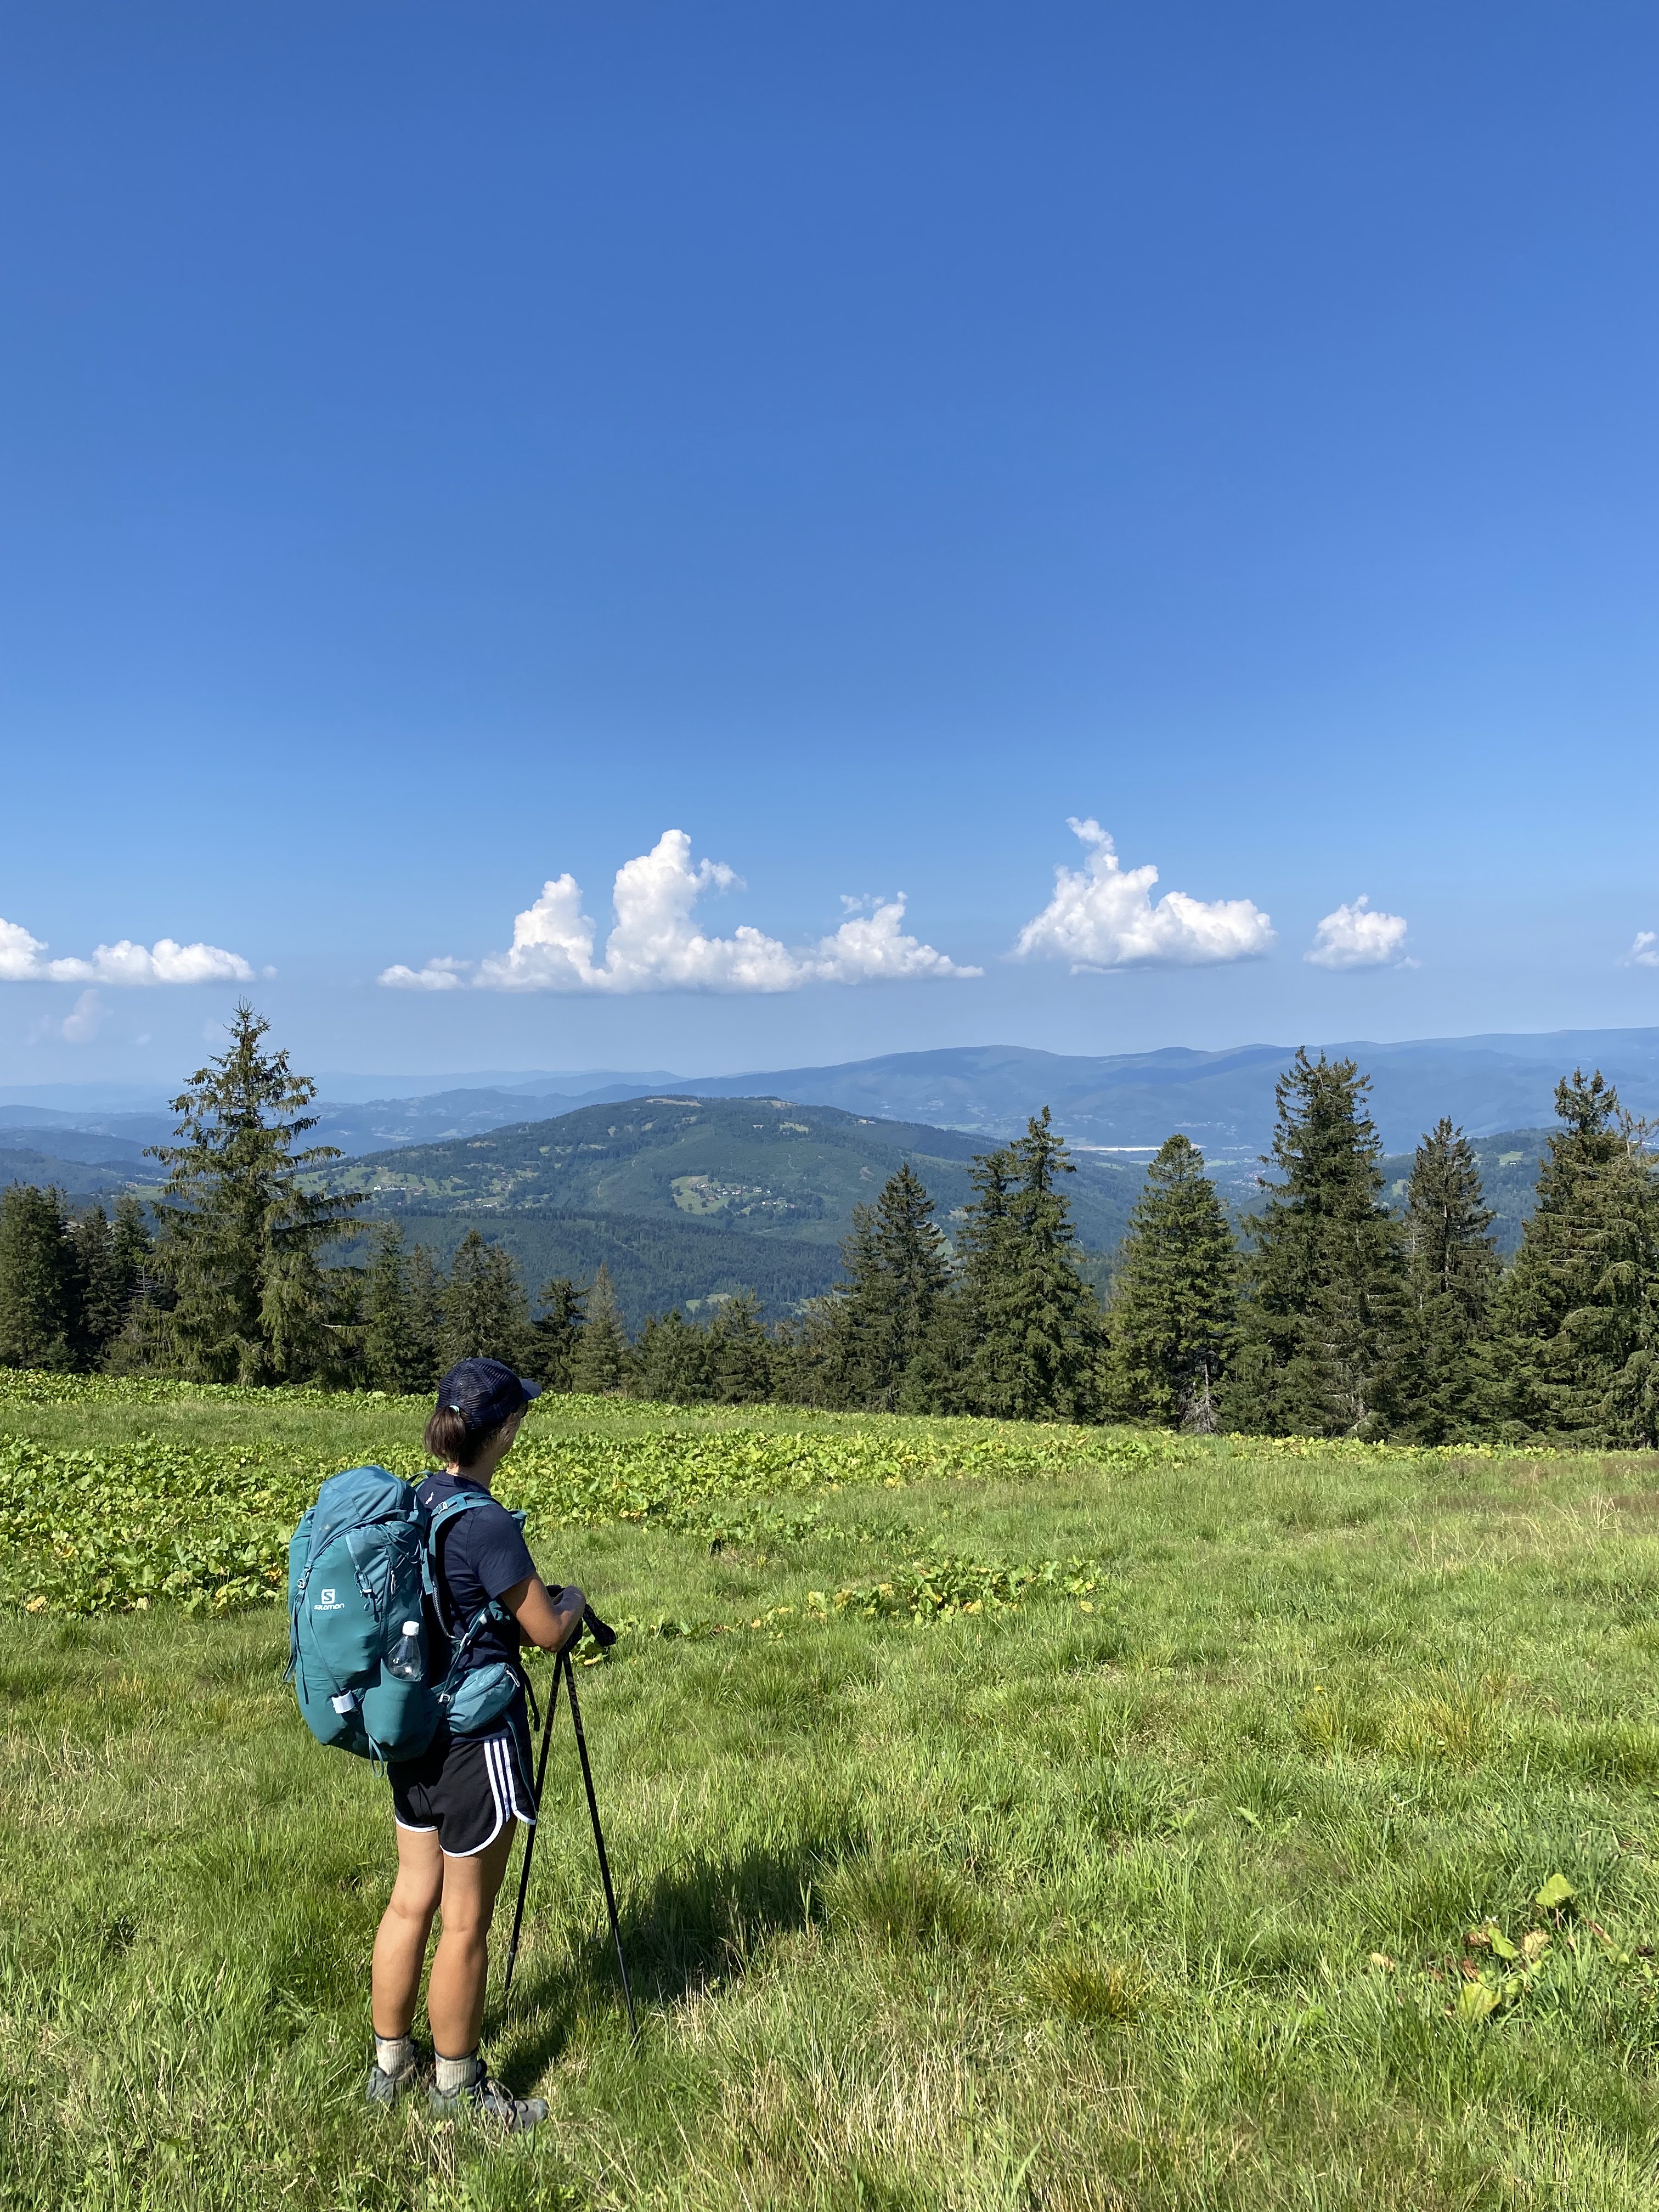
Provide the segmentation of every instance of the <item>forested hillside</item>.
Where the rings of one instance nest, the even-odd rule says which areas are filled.
[[[1647,1129],[1599,1072],[1575,1069],[1555,1086],[1556,1127],[1482,1143],[1441,1115],[1407,1163],[1387,1157],[1358,1064],[1297,1053],[1277,1079],[1272,1154],[1231,1209],[1201,1152],[1176,1130],[1145,1170],[1074,1158],[1046,1109],[1014,1140],[971,1155],[964,1136],[766,1098],[717,1102],[666,1093],[413,1152],[352,1167],[313,1140],[314,1085],[265,1043],[268,1024],[242,1006],[229,1048],[190,1079],[154,1202],[70,1203],[63,1189],[15,1182],[0,1190],[0,1364],[123,1372],[245,1384],[321,1381],[397,1392],[428,1390],[456,1358],[487,1352],[554,1389],[716,1405],[772,1400],[837,1408],[1086,1421],[1116,1419],[1254,1435],[1659,1446],[1659,1170]],[[1505,1266],[1486,1178],[1500,1202],[1520,1240]],[[1122,1239],[1100,1196],[1139,1191]]]
[[[338,1187],[367,1191],[378,1215],[575,1213],[712,1224],[757,1240],[837,1246],[848,1231],[854,1206],[871,1199],[906,1160],[927,1182],[947,1233],[971,1198],[970,1164],[985,1144],[966,1133],[767,1099],[700,1099],[675,1096],[585,1108],[551,1120],[527,1122],[446,1144],[408,1147],[356,1160],[333,1178]],[[1115,1248],[1141,1184],[1141,1169],[1084,1156],[1074,1181],[1073,1206],[1079,1237],[1085,1248],[1107,1254]]]

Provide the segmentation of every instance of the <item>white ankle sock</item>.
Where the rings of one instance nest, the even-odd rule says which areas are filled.
[[[413,2039],[407,2033],[401,2037],[391,2038],[374,2036],[377,2062],[381,2070],[391,2075],[395,2075],[404,2071],[414,2059]]]
[[[459,2058],[447,2058],[441,2055],[435,2056],[436,2088],[441,2094],[450,2095],[471,2087],[477,2080],[479,2071],[478,2055],[477,2050]]]

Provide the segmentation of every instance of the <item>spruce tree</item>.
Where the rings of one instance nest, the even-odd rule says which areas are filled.
[[[837,1363],[836,1300],[832,1297],[822,1297],[808,1301],[801,1311],[781,1321],[773,1330],[769,1356],[774,1401],[833,1410],[842,1408]]]
[[[149,1304],[161,1296],[163,1291],[155,1272],[155,1242],[146,1220],[146,1208],[137,1198],[128,1192],[118,1198],[111,1226],[106,1291],[109,1304],[105,1319],[117,1316],[114,1328],[100,1340],[100,1360],[106,1366],[115,1358],[116,1349],[131,1333]]]
[[[364,1387],[367,1328],[366,1296],[367,1269],[356,1264],[331,1267],[321,1272],[320,1340],[312,1375],[319,1387],[338,1389]]]
[[[467,1231],[453,1256],[441,1296],[441,1322],[438,1363],[442,1372],[465,1358],[488,1357],[519,1370],[529,1365],[534,1349],[526,1298],[515,1263],[505,1247],[487,1239],[475,1228]]]
[[[1407,1196],[1404,1230],[1412,1325],[1396,1432],[1413,1441],[1432,1444],[1474,1439],[1490,1421],[1491,1372],[1486,1348],[1501,1269],[1490,1230],[1495,1214],[1485,1204],[1478,1162],[1464,1133],[1443,1116],[1417,1148]]]
[[[969,1173],[975,1195],[963,1212],[957,1244],[957,1274],[955,1283],[940,1304],[923,1355],[931,1370],[933,1411],[943,1413],[982,1412],[1002,1395],[999,1379],[989,1371],[998,1347],[989,1334],[989,1315],[996,1285],[1010,1263],[1007,1249],[1011,1231],[1011,1193],[1013,1174],[1011,1149],[1004,1146],[975,1158]]]
[[[69,1228],[74,1280],[76,1365],[88,1370],[100,1365],[124,1322],[126,1304],[117,1274],[114,1246],[110,1224],[101,1204],[94,1204],[76,1216]]]
[[[1596,1072],[1589,1080],[1577,1069],[1558,1086],[1554,1107],[1565,1127],[1552,1137],[1519,1250],[1504,1283],[1499,1310],[1507,1367],[1504,1408],[1511,1434],[1608,1448],[1651,1448],[1656,1435],[1655,1353],[1659,1344],[1659,1194],[1644,1126],[1621,1112],[1615,1090]]]
[[[893,1410],[900,1402],[907,1375],[929,1338],[951,1274],[946,1241],[933,1223],[933,1204],[924,1185],[907,1163],[886,1182],[874,1206],[858,1206],[842,1255],[848,1281],[836,1300],[833,1360],[840,1403],[877,1410]]]
[[[770,1345],[760,1320],[758,1301],[752,1292],[744,1291],[723,1301],[711,1323],[708,1336],[708,1367],[713,1395],[719,1402],[731,1404],[764,1402],[771,1392]]]
[[[1130,1418],[1209,1432],[1217,1425],[1217,1397],[1237,1338],[1239,1257],[1235,1237],[1200,1151],[1182,1133],[1169,1137],[1148,1167],[1146,1188],[1134,1209],[1117,1261],[1106,1325],[1107,1347],[1100,1371],[1103,1409]]]
[[[384,1225],[375,1233],[362,1290],[362,1370],[368,1387],[394,1395],[420,1395],[434,1389],[438,1377],[439,1317],[432,1310],[437,1297],[430,1255],[419,1246],[412,1255],[405,1250],[402,1230],[396,1223]],[[424,1279],[416,1290],[417,1262],[425,1260]]]
[[[179,1118],[177,1145],[149,1148],[168,1170],[158,1262],[174,1294],[167,1329],[178,1366],[193,1380],[260,1383],[306,1379],[331,1357],[325,1334],[328,1301],[317,1262],[322,1248],[347,1231],[364,1194],[323,1193],[307,1188],[307,1179],[341,1155],[334,1146],[295,1147],[317,1118],[302,1111],[315,1097],[315,1084],[290,1072],[287,1053],[262,1048],[270,1024],[243,1003],[237,1007],[228,1049],[194,1073],[173,1108]]]
[[[709,1340],[705,1331],[688,1322],[677,1308],[664,1316],[647,1318],[635,1353],[631,1384],[637,1395],[658,1402],[680,1404],[706,1402],[713,1394]]]
[[[571,1389],[577,1393],[603,1395],[622,1389],[631,1366],[629,1339],[608,1267],[602,1263],[585,1296],[585,1317],[571,1363]]]
[[[1401,1225],[1382,1203],[1381,1144],[1365,1103],[1369,1083],[1352,1060],[1313,1060],[1301,1048],[1276,1087],[1277,1122],[1269,1164],[1281,1171],[1261,1212],[1245,1224],[1251,1252],[1241,1346],[1224,1410],[1230,1425],[1267,1432],[1364,1437],[1387,1432],[1394,1414],[1408,1323]]]
[[[159,1270],[155,1241],[147,1224],[144,1205],[129,1193],[118,1199],[111,1233],[111,1266],[123,1299],[122,1325],[105,1349],[101,1364],[110,1372],[142,1375],[166,1370],[173,1359],[169,1329],[171,1289]]]
[[[147,1287],[152,1250],[141,1204],[129,1194],[118,1199],[112,1224],[98,1203],[75,1218],[70,1230],[75,1274],[76,1341],[77,1364],[93,1369],[106,1365],[136,1304]]]
[[[422,1390],[434,1389],[444,1370],[441,1360],[443,1320],[442,1297],[446,1281],[432,1249],[418,1242],[408,1254],[406,1279],[408,1328],[415,1355],[425,1378],[418,1386]]]
[[[532,1326],[536,1345],[531,1374],[550,1392],[568,1392],[571,1388],[572,1364],[583,1324],[584,1297],[570,1278],[560,1276],[550,1279],[543,1285],[539,1298],[543,1311]]]
[[[76,1365],[81,1328],[75,1252],[62,1192],[56,1188],[13,1183],[0,1191],[0,1365],[66,1370]]]
[[[142,1202],[131,1194],[124,1194],[117,1200],[111,1233],[112,1262],[115,1276],[128,1306],[150,1295],[155,1287],[154,1270],[155,1247]]]
[[[1100,1346],[1100,1310],[1073,1258],[1075,1232],[1060,1178],[1074,1170],[1046,1106],[1019,1139],[980,1163],[980,1216],[972,1222],[968,1240],[975,1338],[968,1384],[981,1411],[1003,1419],[1086,1419],[1093,1409],[1093,1372]]]
[[[845,1279],[823,1304],[823,1340],[820,1347],[821,1382],[825,1401],[840,1410],[863,1407],[870,1383],[871,1361],[866,1339],[868,1321],[879,1302],[879,1268],[876,1250],[874,1208],[862,1203],[854,1208],[849,1231],[840,1249]]]

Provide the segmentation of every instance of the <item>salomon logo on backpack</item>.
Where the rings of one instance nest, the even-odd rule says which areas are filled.
[[[447,1673],[440,1683],[431,1681],[426,1601],[434,1597],[434,1563],[439,1531],[458,1514],[489,1501],[482,1491],[459,1493],[429,1516],[408,1482],[370,1465],[331,1477],[297,1528],[289,1547],[290,1674],[305,1721],[318,1741],[381,1761],[408,1760],[425,1750],[442,1720],[459,1735],[480,1731],[507,1707],[520,1682],[516,1670],[501,1661],[471,1668],[469,1654],[483,1625],[508,1616],[493,1601],[457,1634]]]

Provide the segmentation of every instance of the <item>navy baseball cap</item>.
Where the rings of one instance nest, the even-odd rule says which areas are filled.
[[[495,1428],[541,1394],[540,1384],[518,1376],[509,1366],[493,1359],[475,1357],[458,1363],[444,1377],[438,1389],[438,1407],[459,1412],[470,1432]]]

